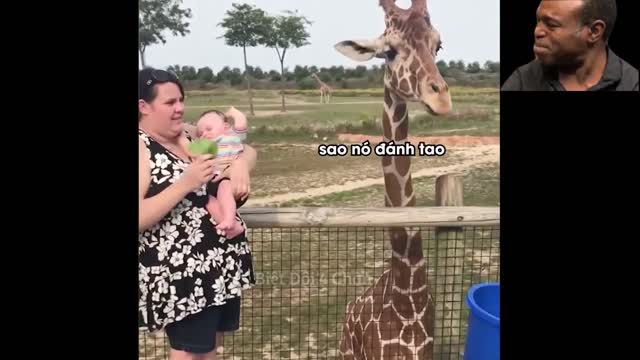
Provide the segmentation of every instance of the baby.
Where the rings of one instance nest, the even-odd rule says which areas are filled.
[[[232,107],[225,114],[216,110],[205,111],[200,117],[197,123],[197,137],[216,141],[218,148],[217,159],[224,159],[235,160],[243,150],[243,142],[246,138],[247,130],[247,120],[243,113]],[[219,181],[210,183],[208,187],[210,196],[207,208],[215,221],[217,230],[226,232],[226,237],[231,238],[236,236],[244,230],[241,224],[235,219],[236,209],[236,204],[228,177]]]

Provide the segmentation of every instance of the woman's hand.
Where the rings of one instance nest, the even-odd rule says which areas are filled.
[[[213,175],[213,163],[212,156],[202,156],[195,159],[185,170],[182,175],[178,180],[156,195],[149,197],[147,195],[151,182],[150,154],[142,139],[139,139],[139,231],[142,232],[156,225],[181,201],[191,192],[198,188],[203,184],[210,180]]]
[[[229,169],[229,173],[230,183],[232,187],[232,191],[235,199],[243,200],[247,198],[250,192],[250,184],[249,167],[245,160],[239,158],[234,161]]]
[[[234,198],[240,200],[244,200],[249,195],[250,189],[250,179],[249,175],[250,169],[245,159],[239,157],[234,160],[216,160],[217,164],[219,164],[221,170],[217,170],[214,174],[213,182],[219,181],[225,177],[229,178]]]
[[[196,190],[204,184],[208,183],[214,176],[215,161],[212,155],[207,154],[194,157],[193,162],[189,164],[182,175],[181,180],[185,187],[186,187],[192,191]]]
[[[214,160],[214,169],[215,167],[214,176],[214,180],[212,181],[218,181],[223,177],[221,176],[217,176],[220,175],[233,163],[233,159],[226,157],[223,158],[219,158]]]

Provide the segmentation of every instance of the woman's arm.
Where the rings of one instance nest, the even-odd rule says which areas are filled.
[[[240,160],[244,161],[246,165],[249,172],[254,169],[255,166],[257,161],[257,151],[249,145],[243,144],[244,150],[241,154],[236,160]],[[233,167],[233,162],[232,165]]]
[[[155,225],[188,194],[192,190],[184,182],[179,180],[172,184],[158,194],[150,198],[144,198],[147,192],[151,181],[151,174],[149,162],[149,152],[142,140],[139,138],[139,231],[141,232]]]
[[[229,178],[232,186],[234,197],[237,199],[243,200],[250,194],[250,171],[254,168],[257,161],[257,153],[255,149],[250,146],[245,144],[244,146],[244,150],[218,178],[227,177]]]

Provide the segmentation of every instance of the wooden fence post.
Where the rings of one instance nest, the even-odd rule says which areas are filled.
[[[440,341],[435,341],[440,345],[435,349],[440,355],[440,359],[458,359],[460,353],[463,349],[458,345],[464,339],[459,339],[460,333],[462,303],[463,299],[462,291],[463,279],[462,272],[464,252],[464,232],[462,227],[452,226],[436,227],[435,232],[437,250],[436,281],[436,326],[442,330],[435,335],[441,337]],[[460,174],[446,174],[437,177],[435,189],[436,206],[463,206],[463,182]]]

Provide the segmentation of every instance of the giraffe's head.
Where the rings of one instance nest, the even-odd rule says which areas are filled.
[[[346,56],[356,61],[367,61],[375,57],[385,59],[385,73],[384,80],[385,86],[398,96],[407,101],[418,101],[424,104],[428,112],[434,115],[442,115],[451,111],[451,99],[448,86],[441,75],[435,63],[436,55],[442,44],[439,33],[431,24],[426,5],[426,0],[413,0],[410,9],[402,9],[395,4],[395,0],[380,0],[380,6],[384,9],[386,29],[382,35],[372,40],[351,40],[343,41],[335,45],[336,49]]]

